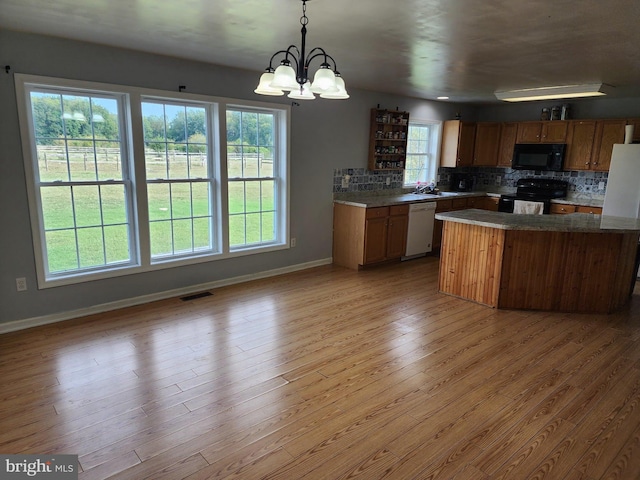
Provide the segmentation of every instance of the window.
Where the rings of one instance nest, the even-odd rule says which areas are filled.
[[[406,162],[404,177],[404,186],[412,186],[418,183],[428,183],[435,179],[437,174],[437,159],[439,151],[440,131],[440,122],[409,123],[408,134]]]
[[[278,186],[274,174],[278,169],[274,162],[278,158],[274,156],[275,120],[273,113],[247,110],[229,109],[227,113],[227,161],[229,189],[228,188],[230,245],[234,248],[273,243],[277,237],[276,222],[276,201],[278,197]]]
[[[19,113],[39,287],[47,287],[278,249],[288,248],[288,114],[291,107],[252,102],[227,104],[225,99],[202,96],[16,74]]]
[[[122,134],[122,96],[83,93],[71,91],[39,88],[30,88],[28,97],[33,128],[33,144],[35,151],[33,180],[40,212],[39,221],[41,233],[43,269],[49,277],[63,276],[69,272],[88,272],[110,266],[131,264],[136,255],[131,218],[131,187]]]
[[[147,100],[143,100],[142,107],[144,136],[150,247],[152,261],[166,258],[213,251],[215,238],[213,220],[213,185],[212,170],[208,153],[208,121],[210,117],[208,105],[180,104]]]

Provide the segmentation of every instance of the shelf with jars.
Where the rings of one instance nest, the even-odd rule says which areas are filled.
[[[368,166],[369,170],[400,170],[405,168],[407,143],[409,120],[409,113],[401,111],[394,111],[383,109],[375,108],[371,110],[369,159]]]

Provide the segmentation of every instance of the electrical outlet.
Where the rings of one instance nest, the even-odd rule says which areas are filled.
[[[290,241],[290,245],[293,249],[294,246],[295,248],[297,244],[297,240],[296,237],[291,237]]]
[[[341,187],[344,189],[348,188],[349,182],[346,178],[343,178],[341,183]]]
[[[25,277],[18,277],[20,278],[16,278],[16,287],[17,291],[26,291],[27,289],[27,282]]]
[[[502,184],[501,183],[501,176],[499,175],[497,176],[496,177],[495,184],[498,185]]]
[[[598,189],[600,190],[604,190],[605,188],[605,183],[604,181],[600,181],[598,185]]]
[[[391,178],[389,177],[387,177],[386,180],[386,185],[389,186],[390,186],[391,182]]]

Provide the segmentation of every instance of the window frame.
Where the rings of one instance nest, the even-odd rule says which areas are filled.
[[[234,99],[182,92],[178,93],[154,89],[15,73],[15,86],[29,209],[38,288],[41,289],[176,267],[286,249],[290,248],[289,240],[290,224],[290,105]],[[28,96],[31,89],[63,89],[69,93],[85,91],[89,94],[99,92],[109,95],[121,95],[125,98],[121,118],[126,127],[121,133],[124,153],[128,158],[128,171],[131,184],[131,222],[135,237],[132,241],[136,251],[128,265],[109,266],[89,272],[67,272],[54,278],[46,272],[43,253],[46,248],[43,226],[42,206],[36,184],[37,155],[35,151],[35,134]],[[149,220],[146,184],[142,106],[144,99],[182,103],[210,104],[209,122],[211,126],[207,141],[208,159],[212,166],[212,196],[215,201],[211,214],[215,219],[216,238],[212,238],[214,250],[182,257],[171,257],[152,260],[149,242]],[[225,123],[227,104],[232,108],[251,108],[274,113],[277,125],[276,140],[280,165],[278,172],[279,191],[276,217],[279,221],[276,240],[267,245],[251,245],[246,248],[229,248],[228,196],[226,127]]]
[[[442,138],[442,128],[443,122],[435,120],[414,119],[410,119],[409,124],[409,128],[414,127],[430,127],[429,132],[430,136],[429,143],[436,147],[428,153],[413,153],[409,151],[409,147],[410,135],[407,136],[407,148],[406,157],[413,155],[432,156],[428,159],[427,172],[427,177],[424,183],[428,183],[432,177],[437,182],[438,169]],[[403,173],[403,187],[408,188],[416,187],[419,183],[407,183],[406,180],[407,165]]]

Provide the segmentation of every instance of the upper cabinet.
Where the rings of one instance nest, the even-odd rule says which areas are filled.
[[[499,145],[497,166],[511,167],[512,163],[514,148],[516,142],[518,123],[514,122],[506,122],[502,124]]]
[[[476,124],[475,142],[474,146],[473,165],[482,166],[496,166],[498,161],[498,155],[500,142],[501,126],[500,122],[481,122]]]
[[[564,170],[580,170],[609,171],[613,144],[624,142],[625,125],[634,125],[633,143],[640,143],[640,118],[624,119],[531,121],[521,122],[480,122],[474,123],[455,120],[444,122],[441,161],[440,166],[447,167],[474,166],[488,166],[511,167],[515,143],[567,143],[564,162]]]
[[[613,145],[617,143],[620,144],[624,142],[625,127],[627,123],[623,118],[622,120],[600,120],[596,121],[596,128],[594,140],[594,146],[591,158],[591,169],[599,171],[608,171],[610,166]]]
[[[440,166],[445,167],[452,167],[469,166],[473,164],[474,149],[476,130],[476,124],[471,122],[465,122],[458,120],[450,120],[443,123],[443,133],[441,153]]]
[[[396,170],[405,168],[409,118],[409,113],[400,111],[392,111],[381,109],[371,109],[371,115],[370,126],[369,157],[368,166],[369,170]]]
[[[591,169],[591,159],[593,151],[593,146],[596,129],[596,121],[577,121],[570,121],[567,138],[567,150],[565,154],[564,166],[564,170],[587,170]]]
[[[565,143],[567,137],[568,121],[537,121],[533,122],[518,122],[516,143]]]

